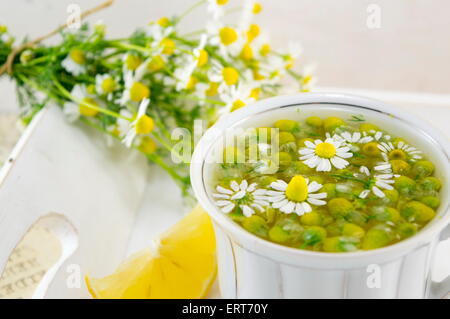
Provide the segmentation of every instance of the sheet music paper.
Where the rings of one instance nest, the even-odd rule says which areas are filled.
[[[46,229],[35,225],[27,234],[14,250],[9,259],[0,280],[0,298],[9,298],[13,299],[20,298],[31,298],[36,287],[47,270],[58,260],[61,253],[61,247],[58,239],[50,232]]]

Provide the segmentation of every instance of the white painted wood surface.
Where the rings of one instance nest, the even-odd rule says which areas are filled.
[[[119,144],[107,147],[102,135],[86,127],[73,126],[67,123],[58,109],[51,107],[40,114],[21,139],[11,156],[13,160],[0,170],[0,273],[12,250],[30,226],[41,217],[51,213],[63,214],[66,218],[50,219],[51,228],[57,230],[64,243],[66,251],[70,252],[77,236],[77,250],[57,269],[53,269],[55,276],[53,280],[48,275],[49,289],[46,294],[44,283],[37,292],[36,297],[65,298],[83,298],[89,296],[83,284],[80,288],[68,288],[67,283],[74,265],[79,266],[82,275],[88,273],[94,276],[103,276],[112,272],[127,255],[148,245],[151,239],[178,220],[186,211],[177,186],[159,169],[149,167],[144,159],[137,154],[130,156],[129,151]],[[431,96],[339,89],[348,93],[364,95],[393,103],[431,123],[450,137],[450,127],[447,122],[450,117],[450,100],[445,96]],[[440,248],[441,257],[436,264],[434,278],[441,279],[450,269],[450,241]],[[217,298],[218,292],[216,287],[211,294]]]
[[[11,155],[12,161],[3,167],[0,179],[0,232],[1,236],[0,253],[0,269],[2,269],[11,252],[31,225],[40,218],[50,213],[63,214],[68,220],[61,219],[51,226],[52,231],[71,228],[67,222],[71,224],[78,238],[78,246],[73,255],[64,262],[59,270],[54,269],[56,279],[51,282],[46,296],[53,298],[72,298],[89,297],[83,285],[69,289],[66,284],[69,275],[67,271],[78,265],[82,275],[89,273],[96,276],[104,275],[112,271],[126,255],[128,242],[135,220],[135,216],[147,182],[148,165],[142,157],[132,156],[119,145],[108,149],[102,136],[88,128],[82,128],[68,124],[59,109],[52,107],[43,111],[28,129]],[[63,247],[70,250],[74,243],[72,234],[68,231],[59,232]],[[43,296],[42,288],[38,296]]]

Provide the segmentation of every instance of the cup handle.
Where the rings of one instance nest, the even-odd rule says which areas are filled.
[[[450,273],[446,278],[439,282],[432,281],[431,284],[429,298],[434,299],[440,299],[444,298],[450,294]],[[450,237],[450,225],[448,225],[442,232],[440,236],[440,241],[448,240]]]

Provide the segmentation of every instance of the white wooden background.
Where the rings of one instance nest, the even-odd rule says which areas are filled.
[[[450,27],[450,0],[313,0],[260,0],[266,10],[257,18],[276,44],[282,46],[290,40],[299,41],[303,44],[305,52],[305,62],[318,62],[318,74],[321,84],[327,86],[442,93],[450,93],[448,78],[450,71],[450,44],[448,31]],[[103,0],[17,0],[11,1],[1,0],[0,5],[0,24],[7,24],[13,33],[21,37],[27,35],[34,37],[44,34],[66,19],[67,15],[66,10],[68,4],[77,3],[85,9],[101,2]],[[143,26],[149,21],[164,15],[181,12],[196,0],[116,0],[115,5],[91,18],[92,21],[103,20],[108,26],[111,36],[123,36],[128,34],[138,26]],[[369,29],[366,23],[368,15],[367,10],[369,4],[379,5],[381,12],[381,29]],[[206,18],[204,11],[198,10],[184,22],[183,27],[186,31],[200,28]],[[229,7],[235,7],[241,0],[229,0]],[[4,102],[3,95],[5,84],[0,83],[0,93]]]

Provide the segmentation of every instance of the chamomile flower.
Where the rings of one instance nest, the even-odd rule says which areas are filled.
[[[174,30],[174,28],[165,22],[167,21],[165,20],[158,20],[158,22],[154,23],[152,23],[148,26],[147,31],[148,35],[154,40],[153,43],[157,44],[161,42],[162,40],[167,38],[171,35]]]
[[[143,61],[141,57],[135,54],[129,53],[125,53],[122,59],[123,63],[123,73],[127,73],[135,71],[141,65]]]
[[[125,90],[122,95],[119,101],[120,105],[124,105],[130,101],[140,103],[141,101],[150,97],[150,90],[148,86],[141,82],[136,80],[132,72],[127,72],[125,75]]]
[[[208,12],[212,13],[213,19],[217,20],[221,18],[224,14],[224,7],[228,2],[228,0],[208,0],[208,6],[207,8]]]
[[[101,95],[106,95],[108,96],[117,89],[117,82],[115,78],[109,74],[97,74],[95,78],[96,82],[96,92]]]
[[[199,43],[198,47],[194,50],[193,54],[188,57],[186,62],[184,63],[185,65],[175,70],[174,74],[178,82],[176,86],[177,91],[180,91],[184,89],[193,89],[195,85],[195,79],[192,75],[197,66],[202,66],[206,64],[208,59],[208,53],[203,49],[206,43],[207,38],[206,35],[203,35]]]
[[[239,39],[238,31],[232,27],[228,26],[225,26],[217,21],[212,21],[207,24],[206,29],[207,30],[208,42],[210,45],[217,46],[221,55],[225,60],[229,60],[230,55],[236,56],[240,53],[242,46],[242,39]]]
[[[387,156],[382,153],[384,160],[384,161],[377,163],[375,167],[374,165],[374,170],[378,172],[379,173],[390,174],[393,172],[391,163],[390,163],[388,158],[387,157]]]
[[[418,160],[422,158],[422,152],[416,148],[402,141],[400,141],[395,143],[391,142],[381,142],[378,147],[384,155],[384,156],[392,160],[409,160],[413,162]]]
[[[133,141],[137,135],[142,135],[149,134],[153,130],[154,126],[154,122],[152,118],[145,113],[150,102],[148,98],[141,100],[136,118],[132,123],[131,121],[130,127],[128,131],[123,139],[123,143],[128,147],[131,147]]]
[[[76,84],[71,91],[71,95],[75,101],[69,101],[64,104],[63,111],[67,118],[71,122],[76,121],[80,116],[93,117],[98,114],[98,110],[91,107],[99,107],[99,102],[94,99],[93,95],[89,94],[87,89],[84,85]]]
[[[278,180],[270,184],[272,190],[267,191],[267,195],[272,207],[279,209],[282,212],[286,214],[295,213],[300,216],[304,214],[312,211],[311,205],[317,206],[321,206],[326,204],[325,198],[327,197],[327,192],[318,193],[316,192],[322,188],[322,185],[314,181],[311,182],[306,178],[300,175],[297,175],[292,178],[288,184],[282,180]]]
[[[116,130],[117,136],[124,138],[126,134],[131,128],[131,121],[126,119],[132,119],[133,115],[131,111],[125,108],[122,108],[119,113],[122,117],[117,118],[116,126]]]
[[[239,207],[244,215],[244,216],[249,217],[255,213],[255,209],[256,209],[263,213],[265,207],[269,205],[269,203],[266,197],[266,189],[258,189],[256,183],[248,184],[247,180],[243,180],[239,185],[235,180],[230,183],[230,188],[226,188],[219,185],[216,188],[217,193],[211,194],[216,200],[217,198],[216,204],[223,213],[230,213],[235,207]]]
[[[391,136],[386,134],[385,133],[381,131],[372,130],[368,132],[363,132],[364,137],[372,137],[373,139],[374,140],[378,142],[381,141],[389,141],[391,138]]]
[[[220,96],[221,100],[226,103],[225,107],[221,109],[221,112],[232,112],[236,110],[254,102],[256,100],[251,95],[252,91],[250,88],[240,84],[239,86],[235,86],[227,87],[223,86],[219,88]]]
[[[346,131],[341,133],[334,136],[337,139],[342,139],[344,142],[354,144],[365,144],[370,142],[374,140],[372,136],[365,136],[361,133],[359,132],[355,132],[351,133],[351,132]]]
[[[218,62],[214,61],[211,69],[208,75],[209,79],[213,82],[222,83],[228,86],[236,85],[238,83],[240,76],[239,77],[239,72],[234,68],[230,66],[226,67],[225,67]]]
[[[242,11],[240,21],[240,28],[242,29],[246,27],[250,24],[253,19],[253,16],[258,14],[263,10],[262,5],[258,2],[254,0],[244,0],[243,10]]]
[[[317,81],[317,77],[315,76],[316,64],[311,64],[306,66],[301,74],[301,78],[299,81],[300,87],[300,91],[303,92],[310,92],[312,88],[313,87],[314,87]]]
[[[359,195],[359,197],[363,199],[367,197],[371,192],[376,196],[380,198],[384,198],[385,196],[384,191],[383,193],[382,189],[388,190],[392,190],[394,186],[390,185],[395,183],[394,178],[393,180],[394,176],[393,174],[386,173],[388,174],[377,174],[370,178],[369,181],[369,189],[366,189],[362,191]]]
[[[284,61],[285,61],[284,67],[287,69],[291,69],[293,66],[295,62],[301,54],[302,52],[302,48],[300,44],[296,42],[290,42],[288,45],[288,49],[284,57]]]
[[[331,171],[332,167],[333,166],[341,170],[350,164],[345,158],[350,158],[354,155],[350,152],[350,147],[343,142],[331,137],[327,137],[324,141],[318,139],[313,142],[309,141],[305,141],[305,147],[299,150],[300,158],[303,162],[305,164],[311,168],[316,168],[316,171]]]
[[[0,32],[0,41],[7,44],[12,44],[14,42],[14,38],[6,31],[7,32]]]
[[[155,55],[148,58],[143,62],[135,69],[134,76],[135,80],[138,81],[142,79],[146,74],[151,73],[157,72],[162,70],[166,67],[167,59],[164,55],[157,54],[159,55]],[[157,74],[158,77],[161,74]]]
[[[76,76],[77,76],[86,72],[86,56],[84,51],[80,49],[74,48],[69,53],[66,57],[61,63],[62,67],[68,72]]]
[[[208,61],[209,57],[208,53],[204,48],[207,42],[207,35],[203,34],[200,39],[198,46],[194,49],[193,54],[194,59],[193,63],[195,62],[197,67],[202,67],[206,65]]]
[[[172,55],[174,52],[176,47],[176,43],[170,37],[174,30],[173,26],[170,25],[170,21],[166,18],[162,18],[155,23],[151,23],[147,29],[148,35],[153,39],[152,43],[153,53],[158,54]]]

